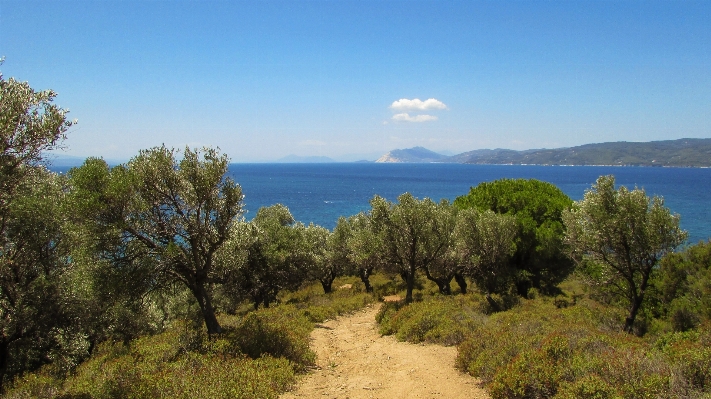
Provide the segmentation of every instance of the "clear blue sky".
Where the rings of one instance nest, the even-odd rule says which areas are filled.
[[[128,159],[140,150],[164,143],[169,146],[218,146],[236,162],[276,159],[288,155],[322,155],[345,160],[420,145],[434,150],[456,153],[483,148],[550,148],[608,141],[642,141],[711,136],[711,1],[596,1],[308,1],[0,1],[0,56],[7,58],[0,68],[5,76],[28,81],[36,89],[52,89],[59,93],[56,101],[80,122],[69,133],[67,154]]]

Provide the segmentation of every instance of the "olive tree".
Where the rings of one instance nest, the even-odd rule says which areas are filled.
[[[244,296],[252,300],[255,310],[261,305],[268,307],[277,299],[278,293],[285,289],[296,289],[306,278],[307,265],[310,259],[304,235],[305,226],[296,222],[287,207],[279,204],[267,207],[260,208],[252,222],[242,222],[235,224],[235,235],[220,253],[220,262],[226,271],[226,288],[236,297]]]
[[[672,251],[686,240],[687,234],[679,228],[679,215],[673,215],[664,205],[663,199],[658,197],[649,198],[643,189],[629,190],[623,186],[616,190],[614,176],[602,176],[571,210],[564,212],[563,217],[567,230],[565,239],[570,251],[570,256],[578,262],[585,261],[592,263],[594,271],[591,275],[597,283],[612,290],[613,294],[627,302],[629,309],[624,326],[625,331],[632,332],[634,321],[644,301],[651,275],[655,272],[657,264],[662,257]]]
[[[70,266],[62,228],[63,221],[62,205],[63,191],[60,177],[49,172],[39,173],[35,172],[23,187],[15,189],[14,198],[8,204],[3,222],[2,246],[0,250],[0,381],[6,375],[11,375],[35,368],[48,361],[50,351],[61,350],[60,334],[66,338],[75,330],[63,280]]]
[[[225,176],[228,165],[228,158],[214,149],[193,150],[185,148],[181,160],[176,159],[177,151],[164,146],[142,151],[127,164],[110,168],[103,160],[91,159],[69,173],[73,200],[98,257],[109,261],[110,267],[136,267],[153,284],[181,284],[189,290],[199,305],[208,333],[212,334],[221,332],[211,297],[211,287],[219,279],[214,262],[215,254],[228,239],[234,222],[242,213],[242,194],[240,186]]]
[[[16,191],[23,185],[26,176],[37,170],[35,166],[42,164],[42,152],[57,148],[66,137],[66,131],[75,123],[66,119],[67,110],[61,108],[53,103],[56,94],[53,90],[37,91],[33,90],[27,82],[20,82],[12,78],[5,80],[0,72],[0,217],[4,217],[3,213]]]
[[[481,212],[475,209],[466,209],[459,213],[455,231],[456,251],[460,262],[463,267],[463,273],[471,277],[479,289],[485,293],[487,300],[495,311],[499,308],[492,298],[491,294],[501,294],[509,290],[513,280],[515,271],[508,261],[515,251],[514,239],[517,232],[516,220],[510,215],[500,215],[489,210]]]
[[[341,258],[337,257],[334,245],[340,245],[340,242],[334,242],[333,234],[327,229],[313,224],[311,224],[302,230],[303,237],[305,248],[307,275],[310,280],[318,280],[321,284],[325,294],[332,292],[332,284],[336,277],[342,275],[346,265]]]
[[[8,375],[19,373],[47,361],[49,348],[58,345],[49,332],[53,330],[62,331],[67,325],[66,313],[61,299],[63,294],[60,279],[68,266],[61,228],[63,217],[60,204],[63,198],[62,182],[59,177],[46,171],[41,165],[44,151],[57,148],[65,137],[66,132],[73,123],[66,119],[67,111],[52,103],[56,95],[52,90],[34,91],[27,82],[20,82],[12,78],[5,80],[0,72],[0,394]]]
[[[407,290],[406,297],[406,303],[412,302],[416,272],[429,266],[439,258],[444,255],[450,242],[449,225],[438,217],[442,205],[436,203],[429,199],[418,200],[409,193],[398,196],[398,203],[392,203],[376,195],[371,201],[371,218],[374,230],[377,234],[382,267],[386,270],[398,273],[406,283]]]
[[[362,212],[347,218],[340,217],[329,241],[330,258],[332,263],[336,264],[346,274],[357,274],[363,282],[366,292],[373,292],[369,279],[381,259],[379,250],[380,246],[377,236],[373,230],[371,220],[368,214]]]
[[[455,229],[457,221],[457,210],[446,201],[442,201],[436,206],[436,211],[433,215],[434,221],[438,227],[438,232],[442,247],[437,255],[423,269],[427,279],[437,284],[439,292],[444,295],[448,295],[452,293],[450,284],[452,279],[456,279],[462,293],[466,293],[467,284],[462,273],[464,269],[461,261],[455,250]]]

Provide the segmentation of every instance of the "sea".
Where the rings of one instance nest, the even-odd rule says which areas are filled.
[[[260,207],[279,203],[287,206],[296,220],[306,224],[311,223],[332,229],[340,216],[350,216],[369,209],[369,201],[375,194],[395,202],[399,195],[408,192],[420,199],[427,197],[437,201],[444,199],[452,201],[457,197],[468,193],[470,188],[480,183],[505,178],[537,179],[554,184],[574,200],[581,200],[600,175],[614,175],[617,184],[632,189],[636,187],[644,189],[648,196],[661,196],[671,211],[681,216],[681,227],[689,232],[689,244],[711,238],[711,168],[618,167],[614,166],[545,166],[523,165],[483,165],[432,163],[413,164],[397,163],[331,163],[309,164],[230,164],[228,173],[244,190],[245,219],[251,219]]]
[[[244,196],[244,217],[248,220],[252,219],[259,208],[279,203],[287,206],[296,220],[306,224],[313,223],[332,230],[340,216],[350,216],[369,209],[369,200],[378,195],[394,202],[399,195],[408,192],[420,199],[427,197],[437,201],[444,199],[452,201],[480,183],[505,178],[537,179],[554,184],[574,200],[580,200],[601,175],[614,175],[618,185],[644,189],[648,196],[661,196],[671,211],[681,216],[681,227],[689,233],[689,244],[711,239],[711,168],[620,167],[616,166],[545,166],[523,165],[482,165],[434,163],[411,164],[399,163],[321,163],[315,164],[252,163],[229,165],[228,175],[241,185]],[[49,168],[64,174],[66,167]]]

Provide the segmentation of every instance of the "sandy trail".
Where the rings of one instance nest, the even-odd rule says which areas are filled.
[[[282,395],[281,399],[306,398],[335,398],[344,399],[381,398],[488,398],[486,392],[477,386],[477,380],[456,370],[454,366],[457,348],[434,345],[418,345],[399,342],[391,336],[382,337],[378,334],[375,318],[379,305],[366,308],[354,314],[319,324],[311,334],[312,348],[317,354],[317,368],[302,378],[294,391]]]

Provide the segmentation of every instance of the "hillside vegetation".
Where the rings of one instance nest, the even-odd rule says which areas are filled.
[[[214,148],[174,150],[163,146],[144,150],[123,165],[110,166],[103,159],[91,158],[65,175],[52,174],[43,167],[43,152],[59,146],[71,124],[66,111],[53,104],[54,92],[34,92],[28,84],[0,77],[0,392],[6,398],[273,398],[293,386],[296,374],[306,372],[315,362],[307,340],[314,323],[356,310],[385,296],[400,295],[404,300],[383,306],[378,318],[383,333],[414,342],[429,341],[459,346],[459,368],[479,377],[494,398],[602,398],[709,397],[711,393],[711,242],[682,248],[687,236],[660,197],[649,198],[643,190],[615,186],[614,176],[601,176],[580,201],[574,202],[553,185],[535,180],[505,179],[481,184],[452,203],[403,194],[393,201],[374,195],[367,211],[339,219],[334,231],[296,221],[286,206],[277,204],[259,209],[253,221],[244,220],[242,187],[226,175],[229,159]]]

